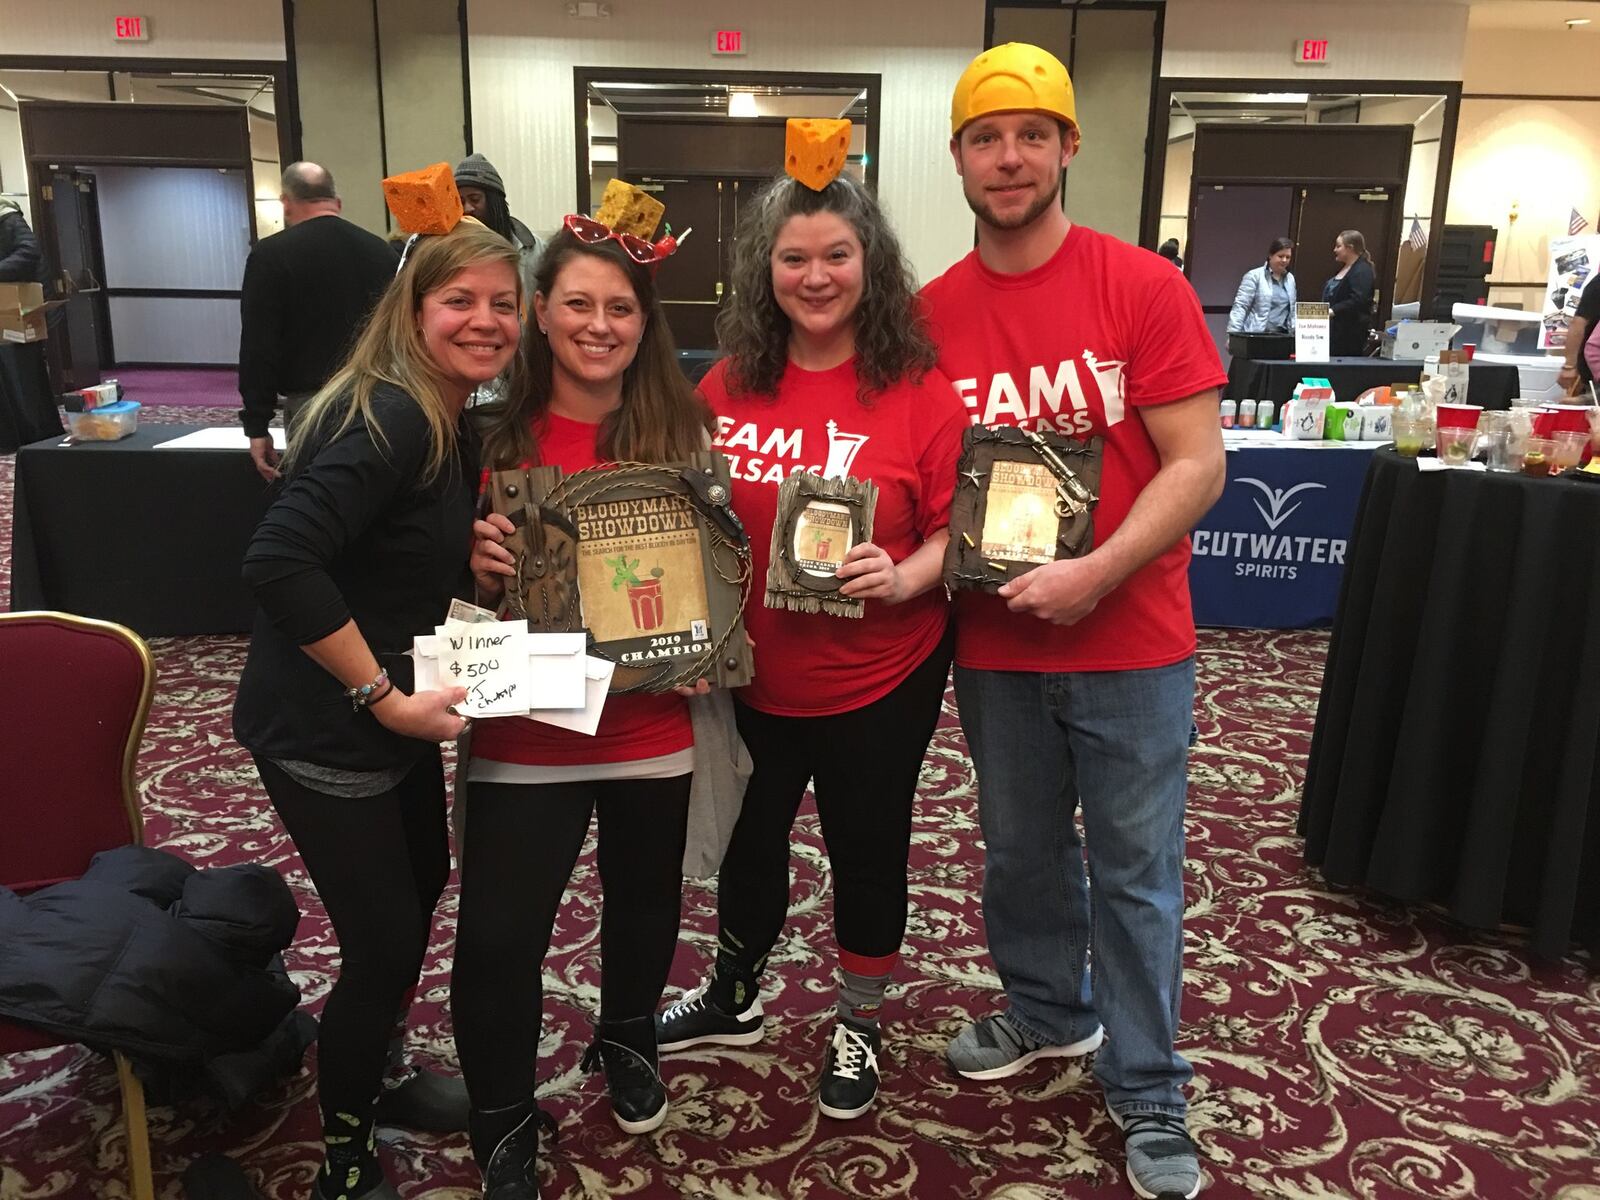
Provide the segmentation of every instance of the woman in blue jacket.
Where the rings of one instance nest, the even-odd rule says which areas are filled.
[[[1247,272],[1242,279],[1230,312],[1228,333],[1293,333],[1297,298],[1295,277],[1289,269],[1295,244],[1288,237],[1278,237],[1272,242],[1264,264]]]

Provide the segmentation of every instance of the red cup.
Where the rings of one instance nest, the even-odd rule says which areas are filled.
[[[1555,422],[1552,427],[1553,431],[1589,432],[1588,416],[1591,406],[1565,404],[1549,406],[1555,415]]]
[[[1542,406],[1534,412],[1532,419],[1532,436],[1537,438],[1550,439],[1555,429],[1558,415],[1556,406]]]
[[[1483,406],[1469,404],[1453,403],[1442,403],[1437,406],[1437,427],[1446,428],[1476,429]]]
[[[1473,360],[1476,349],[1476,345],[1471,343],[1466,343],[1461,347],[1466,356],[1466,361],[1470,364]]]

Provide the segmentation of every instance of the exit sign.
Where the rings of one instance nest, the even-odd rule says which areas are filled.
[[[1329,41],[1325,39],[1297,39],[1295,43],[1296,63],[1301,64],[1326,64],[1329,60]]]
[[[114,20],[114,40],[119,41],[149,41],[149,23],[147,18],[140,16],[116,16]]]
[[[747,44],[742,30],[718,30],[713,32],[712,43],[713,53],[719,55],[744,55],[747,51]]]

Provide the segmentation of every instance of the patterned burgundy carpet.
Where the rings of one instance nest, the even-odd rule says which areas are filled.
[[[1182,1049],[1196,1065],[1191,1126],[1205,1156],[1210,1196],[1310,1200],[1430,1197],[1442,1200],[1596,1200],[1600,1195],[1600,984],[1587,961],[1530,962],[1515,936],[1471,935],[1431,915],[1328,889],[1303,867],[1294,821],[1326,642],[1323,633],[1205,632],[1200,646],[1200,739],[1191,770],[1187,985]],[[657,1135],[631,1140],[611,1124],[600,1081],[577,1071],[597,993],[598,906],[592,855],[580,864],[548,963],[542,1095],[563,1126],[544,1173],[546,1197],[995,1198],[1010,1200],[1126,1195],[1119,1141],[1084,1070],[1041,1066],[1003,1085],[978,1086],[948,1076],[939,1053],[961,1023],[995,1005],[997,982],[985,952],[973,775],[953,713],[948,711],[925,766],[913,859],[913,910],[905,964],[888,1008],[882,1100],[856,1123],[819,1121],[812,1096],[832,1004],[828,874],[812,814],[797,830],[792,919],[773,960],[768,1041],[751,1049],[709,1051],[668,1060],[672,1115]],[[338,960],[323,911],[228,726],[241,638],[159,639],[160,684],[139,769],[151,840],[205,864],[260,860],[280,867],[306,913],[290,964],[315,1012]],[[0,1059],[0,1200],[125,1197],[125,1151],[112,1072],[88,1051],[72,1048]],[[202,1109],[152,1112],[159,1194],[173,1200],[184,1164],[207,1150],[232,1154],[273,1200],[306,1197],[318,1153],[312,1055],[304,1072],[232,1119]],[[403,1195],[465,1198],[477,1195],[464,1137],[385,1133],[385,1157]],[[447,1002],[454,889],[443,903],[411,1034],[418,1057],[453,1066]],[[684,894],[684,940],[672,982],[692,985],[713,937],[713,894],[697,885]],[[9,538],[11,459],[0,459],[0,537]]]

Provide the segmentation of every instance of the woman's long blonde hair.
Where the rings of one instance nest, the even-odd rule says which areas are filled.
[[[370,404],[377,385],[388,383],[414,398],[429,422],[432,446],[422,482],[433,481],[456,449],[456,422],[445,400],[443,377],[427,351],[417,318],[424,295],[444,286],[462,270],[485,263],[504,262],[510,269],[522,302],[517,250],[482,224],[464,219],[448,234],[418,238],[403,265],[383,294],[344,363],[310,401],[298,420],[284,460],[286,475],[304,465],[314,447],[333,440],[349,428],[359,414],[382,447],[383,436]],[[521,355],[513,357],[511,389],[515,393]]]

